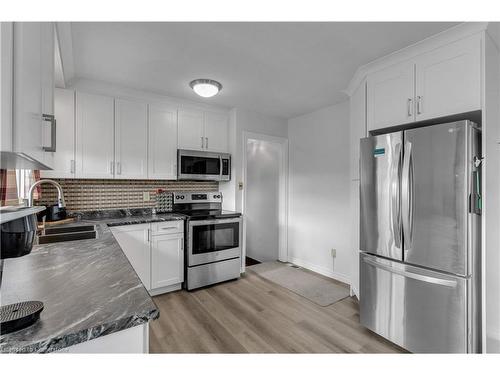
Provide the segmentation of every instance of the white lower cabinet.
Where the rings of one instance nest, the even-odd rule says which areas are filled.
[[[177,284],[182,283],[184,276],[183,261],[184,257],[183,246],[183,233],[176,233],[178,234],[166,235],[156,235],[152,236],[151,251],[151,288],[153,289],[162,288]]]
[[[111,230],[117,241],[140,279],[147,290],[151,290],[150,263],[151,265],[150,236],[150,224],[139,224],[135,225],[129,225],[114,227]]]
[[[175,221],[173,226],[166,232],[161,232],[161,227],[156,223],[148,224],[126,225],[111,228],[111,231],[146,289],[147,289],[151,296],[171,291],[180,289],[184,278],[184,227],[182,222]]]

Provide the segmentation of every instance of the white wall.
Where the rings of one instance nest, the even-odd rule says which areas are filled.
[[[224,196],[224,209],[242,211],[242,202],[243,192],[238,187],[238,183],[243,180],[243,175],[242,154],[245,149],[243,143],[243,133],[244,131],[286,138],[288,137],[288,125],[286,119],[264,115],[253,111],[237,108],[231,110],[230,118],[229,150],[232,156],[231,181],[218,184]]]
[[[289,156],[289,212],[288,245],[289,261],[312,270],[348,283],[350,279],[352,256],[350,246],[350,190],[349,147],[349,105],[348,101],[288,120]],[[336,258],[331,257],[331,248],[338,250]]]

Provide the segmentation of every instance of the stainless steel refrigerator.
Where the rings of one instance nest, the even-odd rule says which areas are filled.
[[[360,212],[360,319],[364,326],[411,352],[425,353],[466,352],[479,352],[481,348],[480,259],[481,169],[480,129],[470,120],[424,127],[369,137],[361,140]]]

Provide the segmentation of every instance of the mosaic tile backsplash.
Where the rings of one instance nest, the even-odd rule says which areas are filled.
[[[167,192],[180,191],[218,191],[219,186],[218,182],[214,182],[152,180],[112,180],[90,179],[55,179],[62,187],[66,203],[67,210],[72,211],[85,211],[114,209],[147,208],[158,207],[157,198],[157,190],[161,189]],[[57,191],[51,185],[45,184],[42,187],[42,196],[37,204],[44,205],[51,205],[55,204],[57,197]],[[149,192],[150,196],[150,200],[145,202],[143,196],[144,192]],[[158,197],[158,201],[163,200]]]

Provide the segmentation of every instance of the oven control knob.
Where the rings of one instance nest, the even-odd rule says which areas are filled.
[[[220,193],[218,196],[217,194],[217,198],[221,198],[221,197]]]
[[[214,194],[213,198],[217,198],[219,196],[215,195]]]
[[[178,199],[179,199],[179,195],[176,195],[175,198]]]
[[[180,198],[183,199],[186,197],[183,195],[181,195]]]

